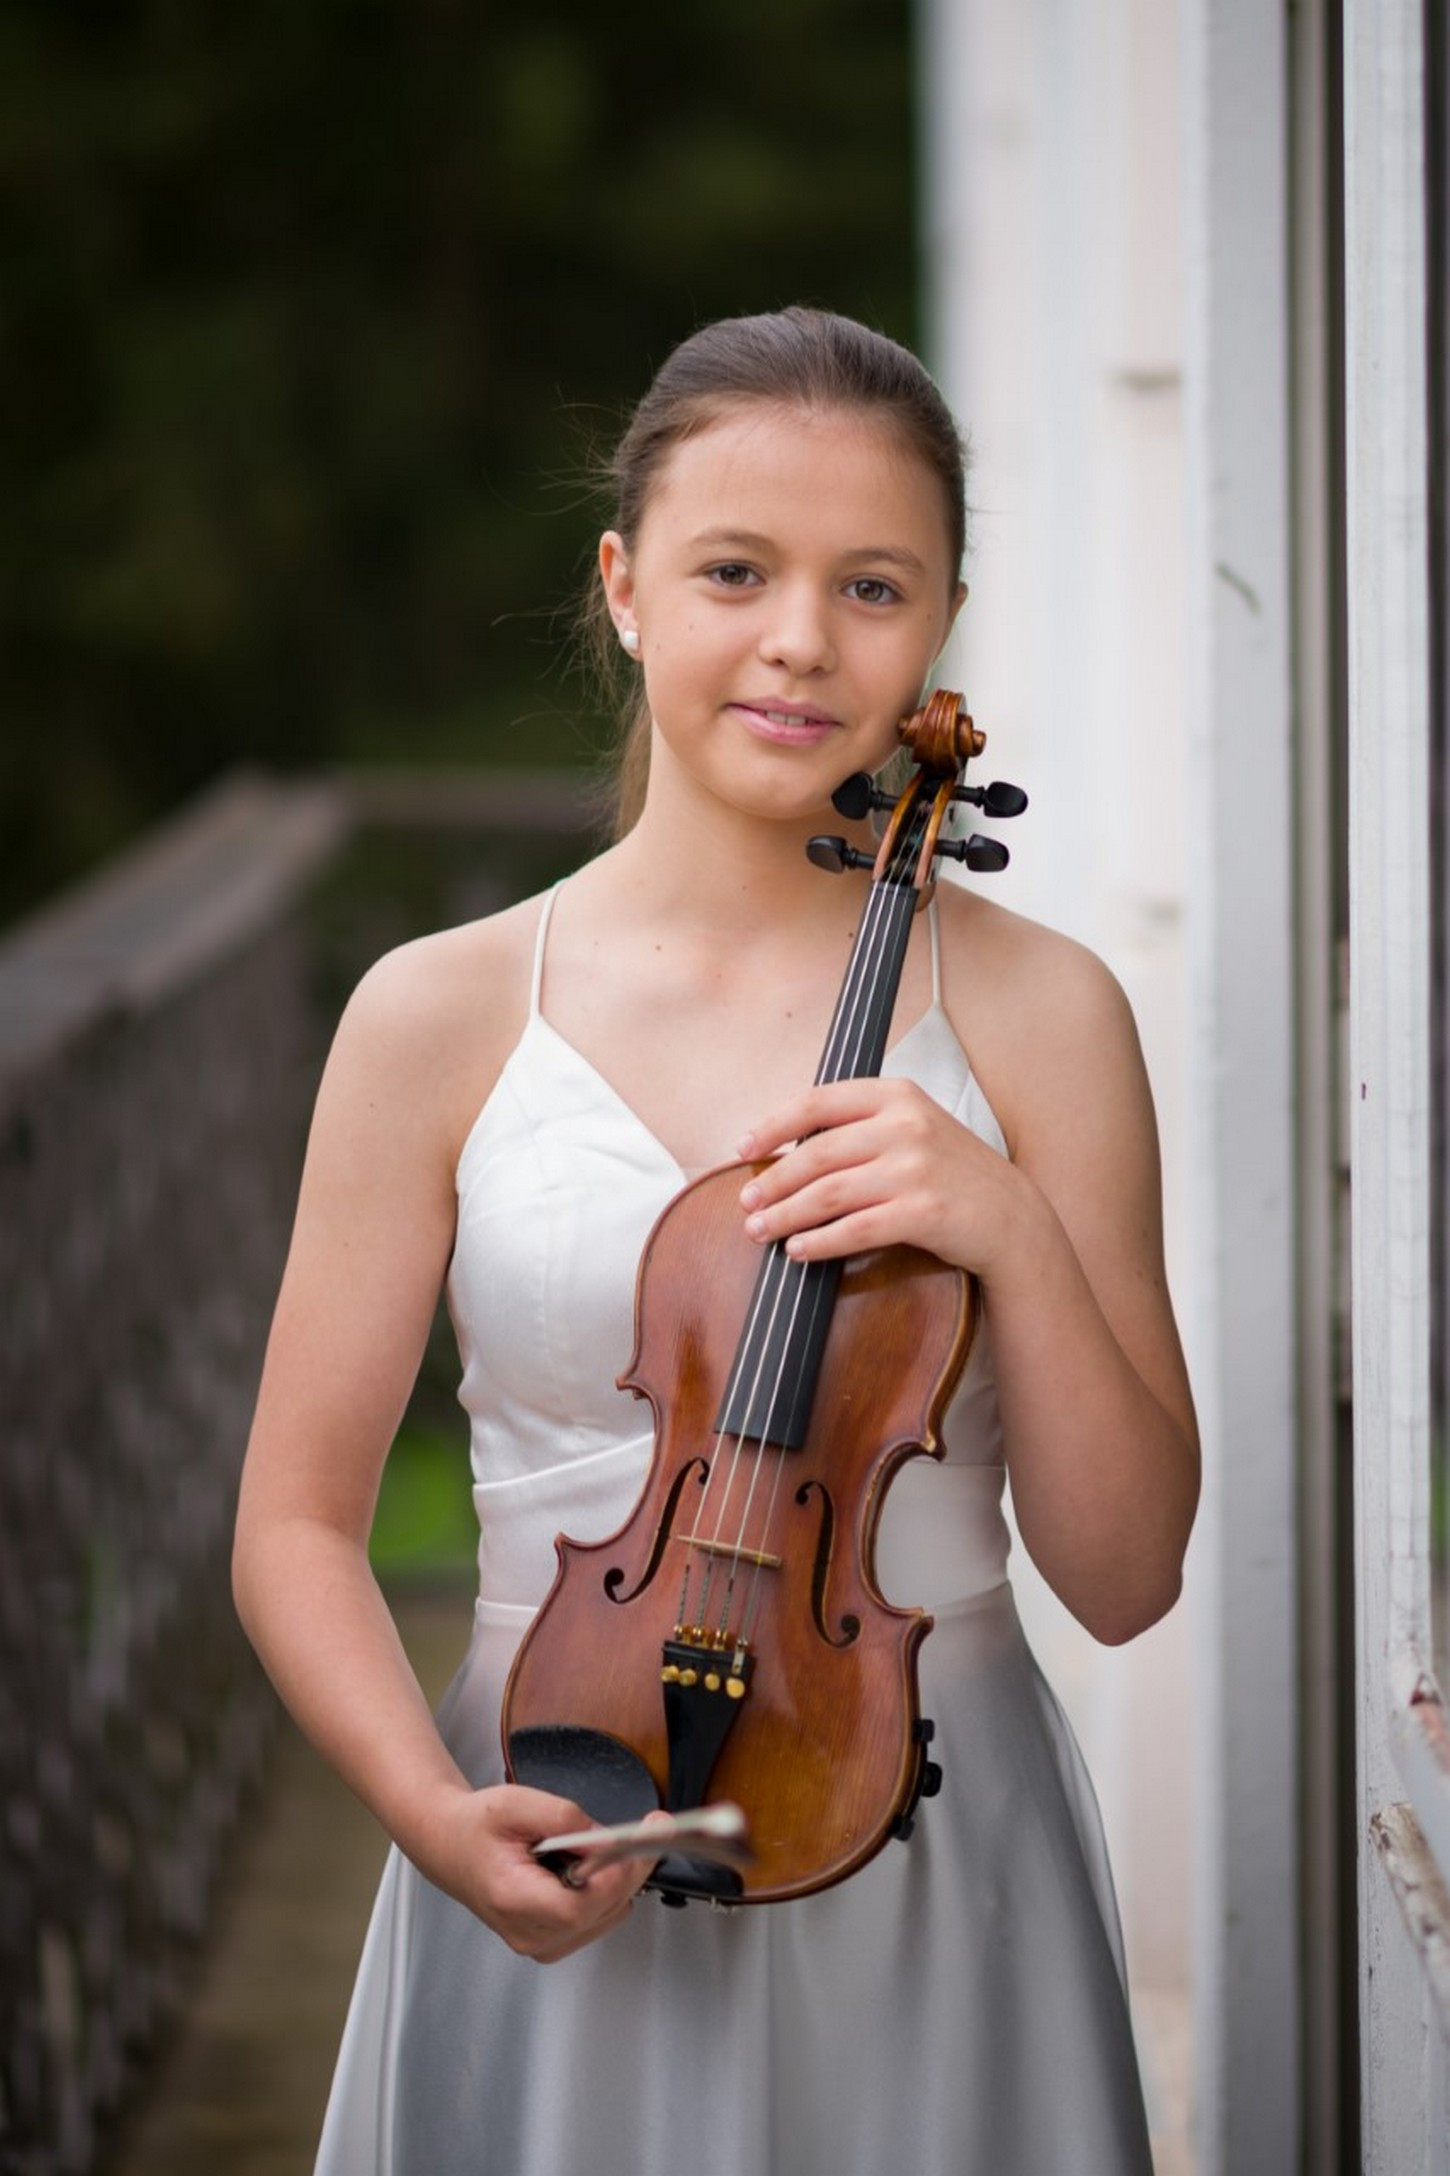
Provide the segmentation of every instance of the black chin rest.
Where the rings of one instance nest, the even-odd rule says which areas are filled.
[[[509,1763],[514,1782],[572,1800],[598,1825],[637,1821],[660,1806],[659,1790],[645,1762],[627,1745],[606,1733],[570,1725],[543,1725],[518,1729],[508,1740]],[[660,1861],[645,1886],[658,1892],[665,1902],[678,1905],[691,1896],[725,1902],[740,1897],[744,1885],[735,1870],[672,1853]],[[553,1855],[547,1855],[542,1863],[553,1864]]]
[[[575,1802],[597,1824],[611,1824],[638,1820],[660,1806],[659,1792],[647,1765],[630,1747],[606,1733],[569,1725],[543,1725],[516,1730],[507,1741],[512,1778],[521,1785],[550,1792]]]

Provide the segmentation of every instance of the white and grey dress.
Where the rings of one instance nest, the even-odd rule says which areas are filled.
[[[1092,1787],[1063,1715],[1024,1642],[1008,1581],[1001,1432],[985,1331],[945,1419],[946,1463],[914,1460],[892,1484],[882,1521],[877,1572],[888,1599],[930,1607],[936,1622],[921,1651],[921,1690],[945,1780],[907,1844],[891,1843],[856,1877],[802,1901],[723,1912],[643,1898],[617,1932],[547,1968],[521,1959],[393,1850],[387,1863],[358,1975],[317,2162],[319,2176],[877,2176],[1148,2176],[1151,2168],[1109,1868]],[[513,1650],[555,1574],[554,1535],[601,1539],[623,1523],[639,1492],[651,1449],[642,1406],[614,1386],[632,1351],[634,1271],[650,1226],[686,1175],[606,1080],[552,1028],[539,1006],[551,897],[541,913],[530,1017],[458,1160],[458,1235],[447,1287],[463,1365],[460,1397],[470,1417],[481,1580],[471,1644],[438,1714],[445,1740],[476,1785],[501,1780],[498,1709]],[[890,1052],[884,1070],[913,1079],[1003,1154],[1004,1139],[941,1004],[932,915],[934,1003]]]

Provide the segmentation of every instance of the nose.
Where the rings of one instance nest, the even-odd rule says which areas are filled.
[[[761,631],[760,645],[762,660],[781,667],[799,678],[829,669],[835,663],[835,642],[828,601],[813,584],[798,583],[778,586],[772,595],[772,608]]]

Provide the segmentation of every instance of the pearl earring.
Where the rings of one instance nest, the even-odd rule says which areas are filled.
[[[622,646],[631,657],[638,657],[640,650],[641,639],[639,632],[633,628],[625,628],[620,630],[620,641]]]

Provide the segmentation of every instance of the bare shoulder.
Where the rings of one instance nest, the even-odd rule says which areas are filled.
[[[1087,1100],[1103,1097],[1141,1112],[1147,1093],[1135,1021],[1122,986],[1099,957],[1077,941],[960,887],[954,887],[942,910],[944,1002],[981,1085],[1001,1123],[1015,1158],[1047,1118],[1063,1122]]]
[[[1156,1117],[1135,1024],[1125,992],[1102,960],[1076,942],[973,895],[951,915],[952,948],[944,963],[944,998],[985,1094],[1003,1127],[1012,1159],[1051,1203],[1112,1332],[1144,1381],[1192,1437],[1192,1404],[1168,1294],[1163,1249],[1160,1163]]]
[[[414,940],[384,955],[361,977],[339,1024],[324,1083],[324,1100],[358,1100],[395,1119],[404,1114],[456,1151],[498,1076],[527,1019],[533,954],[542,900],[533,897],[485,919]]]

